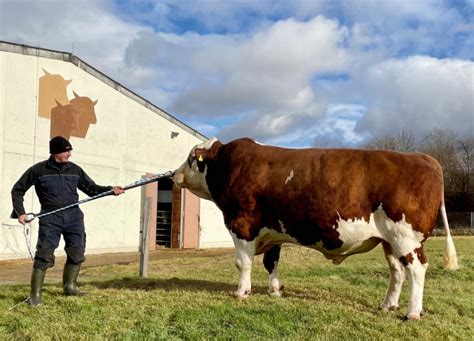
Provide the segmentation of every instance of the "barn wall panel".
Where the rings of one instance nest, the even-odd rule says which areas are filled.
[[[0,190],[0,208],[2,224],[0,231],[0,259],[23,258],[28,256],[20,225],[14,220],[9,218],[11,207],[10,191],[14,183],[27,168],[49,156],[48,145],[50,137],[51,119],[38,116],[39,78],[47,72],[62,76],[64,80],[71,80],[66,89],[68,99],[73,99],[75,95],[86,96],[96,102],[94,109],[98,122],[89,125],[85,138],[71,136],[70,140],[74,149],[71,160],[77,163],[100,185],[130,184],[146,173],[156,174],[177,168],[185,159],[191,147],[203,140],[203,136],[115,82],[70,54],[34,48],[19,48],[17,44],[0,43],[0,168],[2,183]],[[118,197],[109,197],[88,203],[81,207],[85,214],[87,238],[87,253],[96,253],[138,251],[139,243],[140,210],[142,203],[140,189],[133,189]],[[200,247],[209,247],[229,245],[230,238],[223,224],[221,215],[213,203],[202,202],[200,212],[203,227]],[[39,204],[31,189],[24,198],[26,211],[39,212]],[[64,254],[60,246],[57,253]],[[86,197],[80,192],[81,199]]]

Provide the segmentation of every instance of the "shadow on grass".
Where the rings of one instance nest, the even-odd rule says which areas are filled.
[[[101,290],[109,289],[150,291],[159,290],[163,290],[168,292],[177,291],[216,293],[232,296],[237,288],[237,284],[213,281],[194,279],[184,279],[175,277],[166,279],[126,277],[102,281],[83,281],[78,284],[93,286]],[[340,300],[339,294],[331,292],[326,289],[321,289],[316,286],[312,289],[308,290],[292,288],[288,290],[284,289],[282,298],[272,298],[272,300],[281,300],[294,299],[314,302],[314,304],[325,304],[327,300],[332,298],[336,301]],[[360,309],[376,316],[380,315],[376,304],[370,304],[363,300],[356,300],[353,298],[352,303],[357,303],[356,309]],[[43,290],[43,297],[47,296],[46,303],[52,296],[63,296],[62,289],[60,284],[47,285]],[[11,308],[13,309],[22,306],[29,294],[29,286],[25,286],[25,293],[15,293],[13,299],[14,304]],[[254,286],[252,289],[252,295],[269,297],[267,286]],[[398,313],[394,313],[400,319],[404,318]],[[7,297],[4,295],[0,295],[0,300]]]
[[[231,283],[194,279],[185,279],[176,277],[165,279],[148,278],[126,277],[102,281],[86,281],[81,284],[93,285],[99,289],[118,289],[133,290],[152,291],[156,290],[175,291],[203,292],[212,293],[223,293],[233,295],[237,288],[237,283]],[[333,293],[325,289],[321,289],[316,286],[311,290],[304,290],[293,288],[284,289],[282,298],[307,299],[317,302],[324,301],[333,295],[335,299],[339,299],[337,293]],[[264,286],[252,286],[252,295],[259,295],[268,296],[268,287]],[[365,301],[359,304],[364,305]]]
[[[179,290],[195,292],[198,291],[211,292],[221,292],[233,294],[237,288],[237,283],[233,284],[228,283],[193,279],[182,279],[174,277],[167,279],[152,279],[144,278],[124,277],[124,278],[105,281],[87,281],[83,284],[91,285],[101,289],[107,289],[111,288],[116,289],[139,290],[147,291],[160,290],[172,291]],[[252,293],[266,293],[267,288],[258,286],[252,288]]]
[[[8,309],[14,310],[12,309],[16,308],[21,305],[28,305],[27,300],[30,294],[30,286],[25,284],[24,288],[26,289],[19,288],[17,292],[11,296],[4,295],[0,295],[0,300],[5,299],[12,299],[15,304]],[[59,292],[62,296],[62,290],[60,286],[56,288],[54,284],[43,287],[42,294],[44,299],[45,296],[53,296],[58,295]],[[41,305],[35,308],[44,307]]]

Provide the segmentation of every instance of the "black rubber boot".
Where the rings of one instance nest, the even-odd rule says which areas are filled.
[[[87,293],[80,291],[77,285],[77,279],[80,269],[81,265],[68,264],[66,263],[64,267],[63,276],[63,286],[64,294],[70,296],[85,296]]]
[[[42,288],[45,276],[46,270],[33,268],[32,274],[31,277],[31,290],[29,298],[27,299],[27,303],[32,306],[35,306],[42,305]]]

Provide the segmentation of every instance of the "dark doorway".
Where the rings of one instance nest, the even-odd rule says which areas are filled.
[[[171,245],[172,214],[172,191],[173,183],[170,178],[163,178],[158,180],[158,199],[157,210],[156,233],[156,244],[161,246],[170,247]]]

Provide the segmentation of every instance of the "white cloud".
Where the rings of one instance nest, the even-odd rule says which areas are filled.
[[[360,75],[357,84],[362,84],[368,103],[367,115],[357,123],[357,131],[363,132],[367,131],[374,135],[381,135],[403,130],[409,130],[422,134],[435,128],[451,129],[458,132],[462,132],[468,129],[474,130],[473,122],[474,116],[474,63],[466,60],[448,59],[439,59],[423,56],[415,56],[400,60],[390,60],[374,65],[368,69],[366,73]]]
[[[473,106],[473,24],[465,9],[473,8],[471,1],[464,4],[434,1],[365,0],[336,2],[327,0],[315,1],[252,0],[218,2],[210,0],[191,1],[127,2],[81,0],[75,1],[28,1],[0,0],[0,39],[47,48],[71,51],[74,43],[74,52],[86,61],[147,99],[209,136],[217,135],[225,140],[246,135],[266,143],[300,146],[316,143],[352,145],[363,140],[368,134],[379,135],[401,128],[420,134],[434,127],[447,127],[459,132],[472,128]]]
[[[323,118],[319,120],[312,126],[310,131],[313,138],[312,145],[324,147],[328,147],[353,146],[361,142],[368,137],[368,134],[355,132],[355,128],[356,122],[364,116],[366,110],[365,106],[348,103],[334,103],[329,105]]]
[[[346,62],[345,50],[339,47],[346,34],[345,29],[338,26],[337,22],[318,17],[306,22],[299,22],[291,20],[277,22],[264,30],[248,36],[228,36],[224,38],[205,39],[206,44],[188,57],[192,60],[192,68],[186,70],[201,78],[203,82],[182,93],[176,100],[173,110],[180,113],[189,115],[202,114],[214,115],[227,114],[229,109],[245,110],[250,107],[259,110],[301,110],[312,103],[314,95],[309,83],[314,73],[340,70]],[[202,39],[203,37],[193,36],[192,39]]]
[[[214,137],[217,133],[219,129],[219,128],[214,125],[210,124],[197,122],[198,123],[193,124],[193,128],[200,132],[202,134],[208,137]]]
[[[174,103],[168,110],[175,114],[180,114],[195,122],[197,116],[208,120],[229,115],[239,115],[239,120],[221,129],[218,135],[225,139],[246,135],[259,139],[266,139],[288,133],[303,122],[313,121],[323,113],[326,101],[315,94],[310,80],[318,73],[335,72],[345,69],[348,58],[344,49],[340,47],[347,35],[347,30],[335,21],[317,17],[307,22],[291,20],[280,21],[251,34],[231,35],[202,35],[190,32],[180,35],[165,33],[142,32],[132,41],[127,50],[126,64],[131,68],[136,67],[154,68],[162,73],[160,79],[155,79],[159,87],[170,89],[169,96],[173,97]]]
[[[143,26],[125,22],[115,16],[107,1],[82,0],[78,1],[31,1],[23,0],[19,1],[5,0],[0,2],[0,39],[39,47],[72,52],[84,59],[95,67],[116,78],[123,66],[123,60],[125,49],[131,40],[138,32],[150,29]]]

